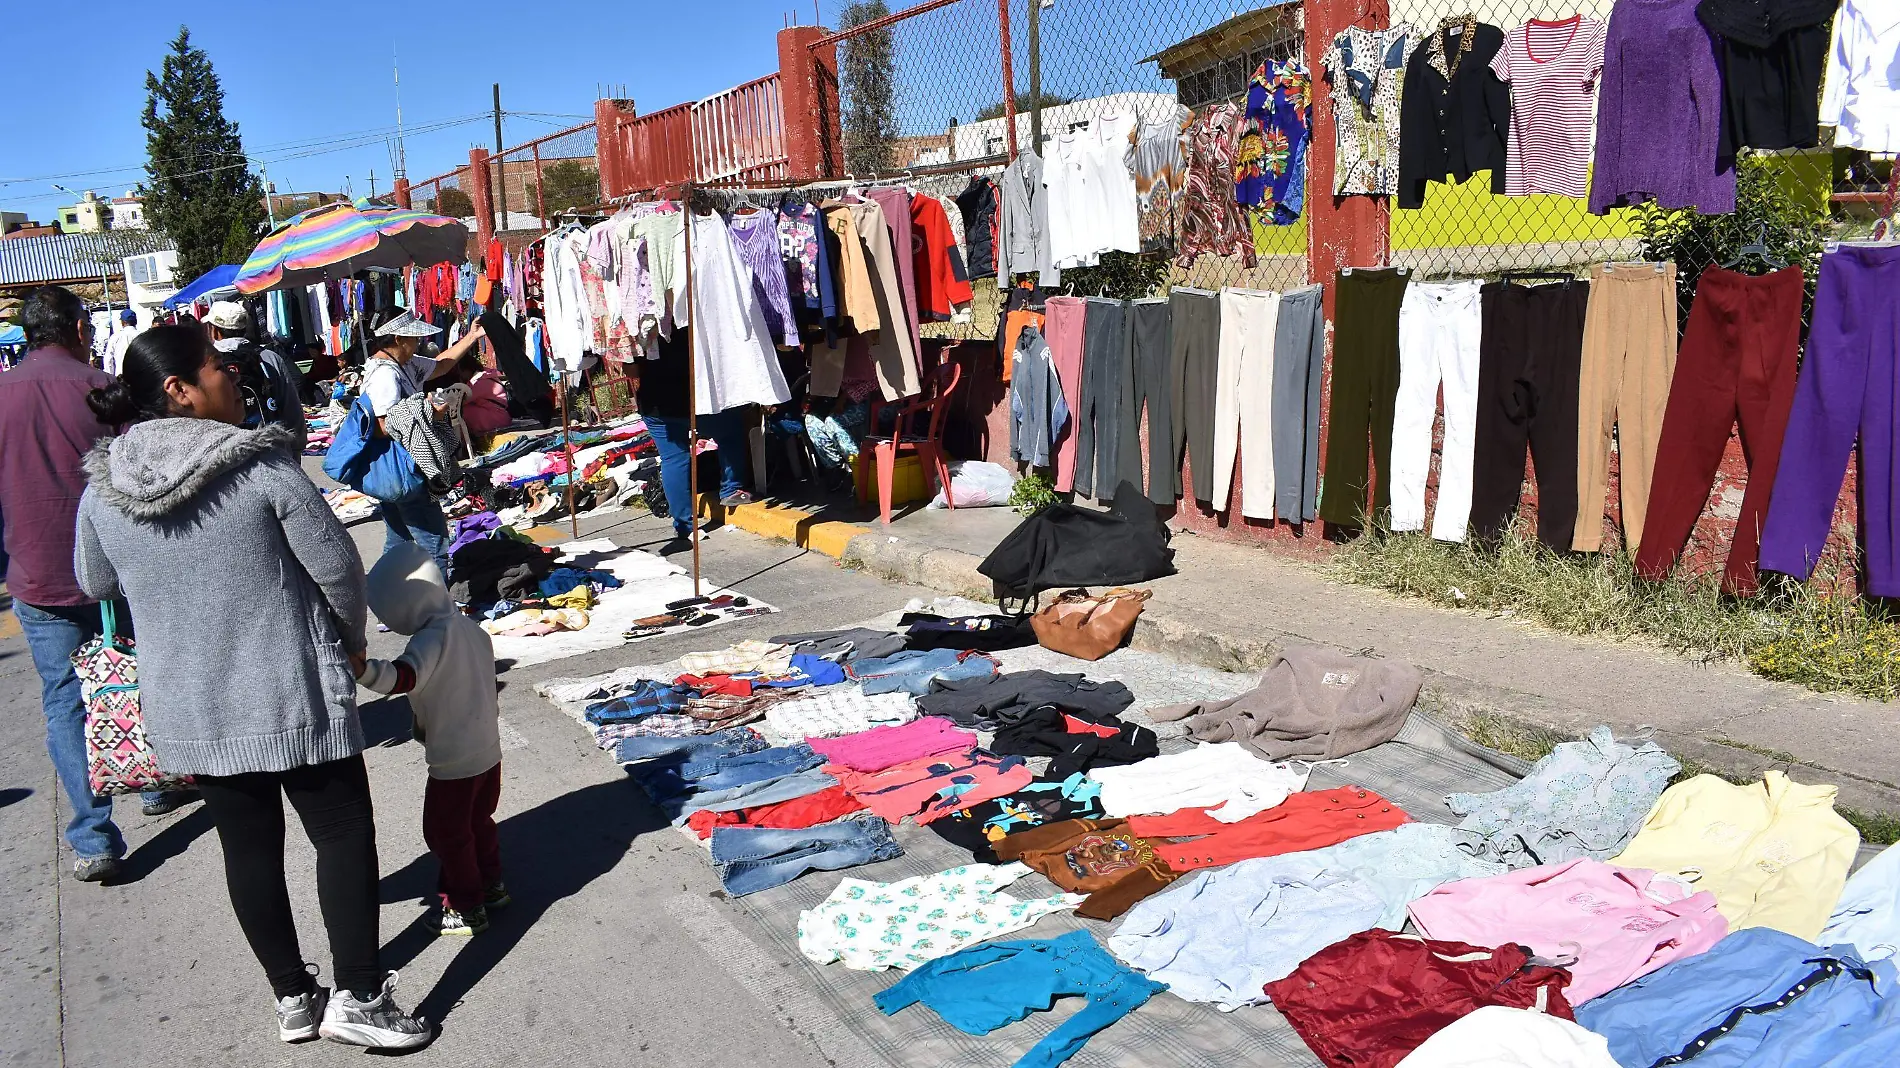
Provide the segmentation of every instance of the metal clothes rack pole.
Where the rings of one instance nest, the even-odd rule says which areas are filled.
[[[570,519],[570,530],[573,540],[579,541],[578,518],[575,512],[575,500],[574,491],[575,479],[568,399],[568,387],[565,373],[559,375],[559,388],[558,392],[561,408],[563,449],[567,470],[567,479],[565,485],[565,503]]]
[[[697,388],[697,328],[699,324],[699,311],[695,304],[692,236],[694,221],[692,198],[695,186],[689,182],[681,186],[680,209],[683,214],[685,273],[684,283],[689,320],[687,326],[688,354],[687,383],[689,419],[687,448],[689,463],[689,507],[694,597],[701,597],[701,553],[698,517],[699,495],[698,473]]]

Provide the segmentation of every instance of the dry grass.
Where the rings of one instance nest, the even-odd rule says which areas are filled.
[[[1747,603],[1722,596],[1713,578],[1648,582],[1638,579],[1625,555],[1611,551],[1578,559],[1552,553],[1519,531],[1506,538],[1495,554],[1473,546],[1439,542],[1421,534],[1363,536],[1341,548],[1328,566],[1333,577],[1452,607],[1523,619],[1566,633],[1657,644],[1694,659],[1740,661],[1765,677],[1798,683],[1819,691],[1846,691],[1885,702],[1900,695],[1900,626],[1856,597],[1828,595],[1806,586]]]

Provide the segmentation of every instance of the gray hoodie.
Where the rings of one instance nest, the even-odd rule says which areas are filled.
[[[432,779],[461,779],[483,774],[501,762],[495,661],[490,635],[454,606],[441,572],[429,554],[411,542],[400,542],[385,552],[368,574],[369,607],[392,631],[411,636],[405,650],[396,661],[369,660],[359,681],[367,688],[384,694],[407,692],[413,715],[415,736],[424,746]]]
[[[89,483],[80,503],[74,564],[81,587],[97,599],[124,593],[136,626],[141,705],[149,737],[162,767],[172,773],[216,776],[277,771],[360,754],[364,744],[346,652],[365,649],[365,576],[354,544],[289,450],[292,433],[279,425],[250,430],[213,421],[169,417],[142,423],[95,448],[85,459]]]

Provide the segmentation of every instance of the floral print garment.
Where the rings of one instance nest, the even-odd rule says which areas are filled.
[[[1396,190],[1400,140],[1401,92],[1407,58],[1418,37],[1409,23],[1399,23],[1382,31],[1353,26],[1337,36],[1323,59],[1335,113],[1336,152],[1334,189],[1335,195],[1391,195]]]
[[[910,969],[991,938],[1028,927],[1047,914],[1072,909],[1084,900],[1083,895],[1063,894],[1022,901],[999,891],[1031,871],[1020,862],[1001,865],[965,865],[932,875],[884,883],[845,878],[823,904],[801,913],[798,925],[800,951],[819,965],[840,961],[853,970]]]
[[[1636,834],[1671,778],[1681,769],[1677,761],[1655,743],[1646,740],[1635,746],[1617,742],[1609,726],[1599,726],[1584,740],[1559,744],[1518,782],[1500,790],[1481,794],[1451,794],[1446,801],[1451,811],[1464,817],[1457,829],[1464,835],[1466,851],[1474,856],[1500,861],[1515,869],[1584,858],[1607,860],[1619,853]]]
[[[1307,145],[1310,134],[1311,79],[1303,63],[1295,60],[1287,62],[1267,61],[1258,68],[1251,81],[1234,170],[1234,193],[1237,204],[1257,210],[1263,219],[1279,226],[1296,222],[1303,208]]]
[[[1256,266],[1255,245],[1231,191],[1241,122],[1240,110],[1233,104],[1215,104],[1200,111],[1188,124],[1181,140],[1185,173],[1182,193],[1178,200],[1180,237],[1176,264],[1184,268],[1191,267],[1198,255],[1241,256],[1245,267]]]

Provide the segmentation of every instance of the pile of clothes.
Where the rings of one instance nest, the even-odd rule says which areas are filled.
[[[1900,850],[1889,850],[1849,880],[1860,837],[1833,808],[1833,787],[1798,785],[1777,770],[1745,786],[1704,775],[1677,782],[1682,766],[1653,742],[1618,740],[1607,726],[1558,747],[1507,788],[1446,798],[1459,824],[1426,823],[1370,788],[1308,786],[1315,763],[1340,763],[1399,736],[1418,696],[1422,673],[1409,665],[1317,647],[1291,646],[1237,698],[1141,710],[1127,686],[1071,673],[1001,670],[995,652],[1034,641],[1007,617],[906,616],[901,631],[857,629],[786,635],[683,658],[671,679],[627,678],[550,697],[586,701],[585,720],[670,820],[706,842],[727,894],[757,894],[812,872],[848,869],[900,855],[899,825],[911,822],[970,852],[971,864],[892,882],[850,877],[798,919],[799,948],[814,964],[905,973],[874,999],[879,1012],[934,1011],[960,1030],[981,1036],[1072,996],[1085,1002],[1017,1064],[1058,1065],[1100,1031],[1162,993],[1232,1011],[1271,1003],[1326,1066],[1586,1068],[1663,1064],[1873,1065],[1900,1055],[1900,976],[1891,960],[1900,941]],[[1059,912],[1117,924],[1109,931],[999,941]],[[1060,891],[1046,897],[1005,892],[1033,871]]]

